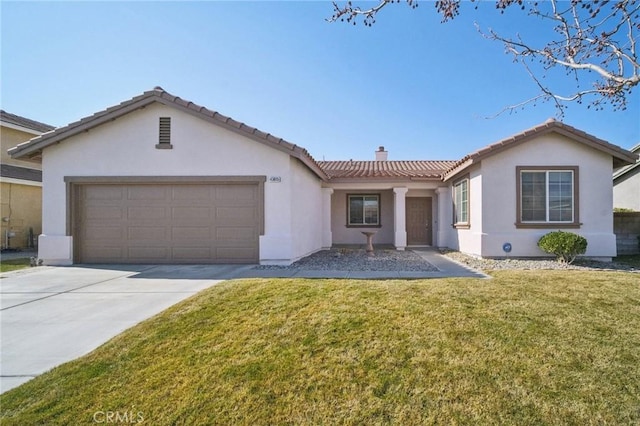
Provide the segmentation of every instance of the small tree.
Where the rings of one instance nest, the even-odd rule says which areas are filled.
[[[581,236],[570,232],[558,231],[554,231],[543,236],[538,242],[538,246],[544,251],[551,254],[554,254],[559,262],[571,264],[577,256],[585,253],[587,248],[587,240]]]

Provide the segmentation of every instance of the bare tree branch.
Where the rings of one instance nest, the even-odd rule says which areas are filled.
[[[537,18],[536,22],[550,25],[557,35],[538,46],[523,40],[519,35],[511,36],[501,35],[490,29],[486,33],[479,30],[485,38],[502,43],[507,53],[513,55],[514,61],[523,65],[529,76],[540,90],[539,94],[529,99],[506,108],[498,114],[514,110],[539,101],[552,101],[561,116],[568,103],[574,102],[581,103],[588,98],[591,103],[587,106],[602,110],[606,104],[617,110],[626,108],[628,96],[640,86],[640,63],[636,46],[640,27],[640,0],[556,0],[525,2],[521,0],[495,0],[495,7],[502,12],[514,5],[525,11],[528,3],[528,15]],[[373,24],[378,13],[385,7],[401,0],[380,0],[375,6],[364,10],[353,6],[350,0],[342,6],[334,2],[334,13],[328,22],[343,21],[355,24],[360,18],[367,27]],[[570,94],[564,96],[548,85],[542,84],[542,78],[554,68],[559,68],[574,76],[577,88]],[[461,0],[438,0],[433,4],[444,22],[453,19],[459,14]],[[412,9],[418,6],[417,0],[404,0]],[[541,66],[542,74],[535,72],[532,66],[536,62]]]

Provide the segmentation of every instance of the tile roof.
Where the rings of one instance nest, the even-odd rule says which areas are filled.
[[[636,163],[637,155],[563,123],[551,119],[539,125],[485,147],[456,161],[316,161],[306,149],[279,138],[226,116],[170,94],[160,87],[155,88],[133,98],[55,130],[50,126],[3,112],[2,118],[12,116],[15,120],[22,119],[22,127],[27,123],[23,120],[39,124],[41,129],[49,131],[9,150],[10,155],[15,158],[39,156],[43,149],[52,144],[60,142],[75,135],[156,102],[173,107],[286,153],[298,159],[322,180],[379,179],[407,179],[411,180],[432,179],[446,180],[485,158],[546,133],[555,132],[604,152],[612,156],[615,167]]]
[[[0,121],[18,126],[44,133],[52,130],[56,127],[50,125],[33,120],[13,114],[7,112],[3,110],[0,110]]]
[[[23,167],[4,164],[0,164],[0,176],[3,177],[24,180],[38,182],[42,182],[42,171]]]
[[[606,153],[612,156],[614,167],[618,167],[624,165],[635,162],[638,156],[633,153],[559,121],[553,119],[549,119],[543,123],[512,136],[504,139],[465,156],[460,160],[456,161],[450,168],[443,173],[443,179],[446,180],[456,175],[470,166],[490,156],[544,134],[554,132],[570,138],[575,141],[579,142]]]
[[[640,157],[636,162],[623,167],[615,171],[613,175],[614,182],[618,182],[622,180],[627,175],[631,173],[631,171],[635,170],[640,167]],[[630,149],[631,152],[636,153],[640,153],[640,143]]]
[[[170,94],[160,87],[155,88],[121,103],[45,134],[36,137],[9,150],[10,155],[15,158],[36,155],[49,145],[60,142],[75,135],[156,102],[173,107],[232,131],[243,135],[284,152],[298,159],[322,179],[328,178],[307,150],[283,139],[262,131],[202,106]]]
[[[416,179],[435,179],[440,180],[443,173],[456,163],[455,161],[351,161],[319,161],[318,163],[328,176],[332,180],[345,178],[349,179],[358,178],[393,178]]]

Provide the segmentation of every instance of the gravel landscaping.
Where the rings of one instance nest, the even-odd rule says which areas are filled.
[[[573,264],[563,264],[551,259],[485,259],[469,256],[456,251],[442,251],[441,253],[448,257],[473,269],[485,271],[490,270],[547,270],[551,269],[558,270],[612,270],[636,272],[640,272],[639,268],[627,264],[615,262],[602,262],[584,259],[576,259]]]
[[[304,258],[288,266],[261,265],[254,268],[260,270],[288,270],[335,271],[420,271],[435,272],[439,269],[411,250],[401,251],[390,249],[377,249],[372,256],[362,249],[341,248],[320,251]],[[635,272],[640,272],[640,268],[617,262],[602,262],[584,259],[578,259],[572,264],[563,264],[551,259],[485,259],[477,258],[454,251],[444,250],[440,252],[450,259],[477,271],[502,270],[613,270]]]
[[[289,269],[312,270],[357,271],[438,271],[437,268],[412,251],[382,250],[375,250],[374,255],[368,255],[364,249],[331,249],[317,252],[298,261],[288,266],[258,266],[254,269]]]

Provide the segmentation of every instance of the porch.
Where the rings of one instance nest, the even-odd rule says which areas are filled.
[[[406,186],[396,186],[363,182],[356,185],[337,185],[323,189],[323,248],[337,247],[352,248],[365,247],[367,239],[363,232],[376,232],[373,238],[374,248],[393,248],[404,251],[407,247],[445,247],[451,222],[451,205],[450,190],[433,182],[411,182]]]

